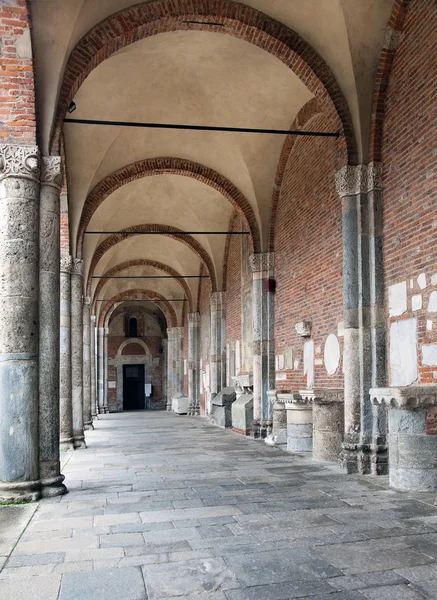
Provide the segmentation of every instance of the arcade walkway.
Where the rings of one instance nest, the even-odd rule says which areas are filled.
[[[218,429],[197,418],[179,417],[163,412],[108,414],[99,419],[95,430],[87,434],[88,449],[73,453],[64,469],[70,494],[41,502],[0,575],[0,600],[26,598],[52,600],[136,600],[178,597],[200,600],[275,600],[312,597],[318,600],[414,599],[437,598],[437,508],[433,507],[434,495],[399,494],[387,489],[385,478],[345,476],[333,468],[313,464],[309,459],[286,454],[277,449]]]

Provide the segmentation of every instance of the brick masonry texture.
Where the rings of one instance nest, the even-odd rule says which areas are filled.
[[[386,291],[388,286],[407,280],[407,310],[401,318],[417,317],[418,331],[419,384],[437,383],[436,367],[422,366],[421,344],[437,343],[437,324],[434,318],[431,332],[426,329],[426,321],[436,316],[427,312],[429,296],[436,287],[431,285],[430,278],[437,270],[437,248],[435,241],[437,222],[437,113],[436,95],[437,89],[437,59],[435,41],[435,33],[437,29],[437,13],[435,0],[414,0],[409,3],[409,9],[404,16],[402,38],[394,57],[386,101],[386,109],[383,132],[382,155],[384,166],[383,216],[384,220],[384,258]],[[437,419],[434,411],[428,415],[427,426],[429,432],[437,432]],[[422,310],[412,311],[412,295],[422,294]],[[427,287],[421,290],[416,279],[420,273],[426,273]],[[388,325],[393,319],[388,319],[388,306],[386,306]]]
[[[275,251],[275,269],[277,285],[275,300],[275,332],[276,354],[282,354],[285,348],[293,347],[293,360],[299,359],[299,368],[287,371],[287,380],[277,382],[277,388],[286,391],[296,391],[305,387],[303,364],[303,344],[307,340],[297,335],[294,327],[297,322],[304,320],[312,320],[312,337],[316,351],[315,360],[323,358],[324,341],[329,334],[337,334],[338,323],[342,321],[342,268],[341,203],[335,189],[334,180],[337,150],[335,140],[324,138],[300,138],[293,147],[284,176],[277,211]],[[342,364],[333,376],[328,375],[323,365],[315,364],[315,387],[343,387]],[[320,115],[311,120],[311,128],[322,130],[327,127],[325,118]],[[322,353],[316,353],[319,346]]]
[[[0,143],[36,144],[35,102],[33,62],[31,50],[29,16],[25,0],[3,0],[0,4]]]

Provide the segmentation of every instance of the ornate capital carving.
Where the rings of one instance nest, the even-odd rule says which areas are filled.
[[[0,145],[0,181],[5,178],[9,177],[22,178],[28,179],[39,183],[40,179],[40,155],[38,147],[34,146],[26,146]]]
[[[189,326],[195,327],[199,325],[200,323],[200,313],[196,312],[194,312],[188,314],[188,318]]]
[[[90,296],[87,296],[83,298],[83,302],[84,306],[89,307],[91,306],[92,300]]]
[[[83,260],[79,259],[73,259],[72,265],[72,269],[71,271],[72,275],[83,276],[83,267],[84,265]]]
[[[60,261],[60,271],[66,273],[71,273],[72,269],[73,260],[70,254],[61,254]]]
[[[367,165],[356,165],[358,166],[347,165],[337,172],[335,176],[336,186],[337,192],[341,198],[347,196],[353,196],[362,193],[367,193],[374,190],[382,190],[382,163],[376,162],[372,162]]]
[[[41,183],[46,185],[50,185],[59,189],[60,190],[63,184],[63,171],[62,160],[60,156],[50,156],[46,157],[42,157],[41,179]]]
[[[274,253],[270,252],[265,253],[252,254],[249,258],[249,262],[251,269],[253,273],[265,271],[270,271],[274,269]]]
[[[370,390],[370,397],[374,405],[386,405],[390,407],[399,409],[410,410],[425,408],[433,406],[437,406],[437,386],[417,385],[413,386],[380,388],[375,388]]]

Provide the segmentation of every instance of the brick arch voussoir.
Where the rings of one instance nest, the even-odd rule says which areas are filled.
[[[173,277],[181,286],[188,300],[190,311],[192,311],[193,301],[191,292],[185,280],[176,270],[165,264],[157,261],[146,259],[136,259],[128,261],[119,264],[105,272],[103,276],[106,278],[112,277],[129,268],[134,267],[149,266],[160,270]],[[100,279],[96,288],[93,299],[94,306],[100,292],[107,281],[106,279]]]
[[[270,252],[274,252],[275,246],[275,236],[277,211],[281,188],[287,165],[290,156],[296,143],[299,138],[297,135],[288,135],[284,142],[277,168],[272,196],[269,223],[269,234],[268,243]],[[312,120],[318,116],[322,115],[327,116],[321,108],[317,98],[313,98],[304,105],[299,112],[293,122],[291,129],[295,130],[307,128]]]
[[[216,190],[241,214],[247,225],[251,236],[254,252],[261,252],[261,245],[260,234],[255,214],[249,202],[236,186],[225,177],[212,169],[203,165],[189,160],[172,157],[162,157],[139,161],[126,166],[116,171],[98,183],[89,194],[84,204],[79,225],[77,237],[77,256],[82,257],[85,232],[93,215],[98,208],[111,194],[124,185],[148,176],[171,174],[189,177],[201,182]]]
[[[369,160],[377,162],[382,160],[383,131],[386,109],[387,96],[389,88],[389,83],[395,55],[401,40],[401,36],[407,14],[411,4],[412,0],[395,0],[392,11],[391,17],[388,24],[375,78],[375,83],[373,93],[372,113],[370,133],[369,156]]]
[[[139,235],[143,232],[148,232],[159,231],[161,235],[174,239],[190,248],[198,257],[205,266],[211,281],[212,291],[217,291],[217,284],[214,266],[209,255],[202,245],[190,235],[177,235],[185,232],[172,226],[155,224],[143,224],[126,228],[115,234],[111,235],[102,242],[97,248],[91,261],[86,288],[87,292],[87,296],[91,296],[91,283],[93,274],[98,263],[105,253],[119,243],[127,238],[126,234],[133,235],[137,234]]]
[[[163,311],[168,323],[171,323],[171,327],[177,327],[178,322],[175,310],[169,301],[162,295],[150,290],[135,289],[122,292],[116,295],[105,303],[102,308],[99,317],[99,327],[105,327],[109,319],[110,315],[109,311],[113,308],[115,309],[118,303],[126,301],[132,301],[152,298],[156,299],[157,306]]]
[[[310,44],[290,28],[254,8],[229,0],[151,0],[124,9],[111,15],[93,27],[77,44],[70,55],[65,68],[52,130],[50,146],[53,155],[59,144],[63,121],[69,105],[78,90],[91,71],[115,52],[141,39],[163,33],[181,30],[200,30],[226,34],[251,43],[270,53],[290,68],[313,94],[330,102],[338,115],[347,141],[349,164],[356,164],[358,159],[357,145],[349,107],[339,85],[326,63]],[[188,21],[202,21],[194,25]]]

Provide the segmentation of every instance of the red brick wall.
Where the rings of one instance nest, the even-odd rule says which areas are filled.
[[[133,356],[145,355],[146,353],[144,349],[140,344],[136,343],[129,343],[124,347],[122,351],[122,355],[135,355]]]
[[[35,102],[33,64],[30,40],[30,31],[29,18],[25,0],[1,0],[0,5],[0,143],[36,144]]]
[[[298,337],[294,325],[301,320],[312,320],[312,338],[315,348],[315,375],[314,386],[319,387],[343,387],[342,364],[333,376],[329,376],[322,364],[317,364],[322,359],[325,340],[329,334],[337,335],[338,323],[343,320],[342,275],[341,203],[335,189],[334,177],[337,157],[336,141],[328,138],[301,138],[297,140],[289,158],[281,189],[278,205],[275,246],[275,264],[277,287],[275,302],[275,332],[276,354],[281,356],[286,348],[293,347],[293,361],[298,360],[299,364],[297,369],[283,371],[284,380],[277,381],[277,389],[295,391],[306,387],[303,366],[303,346],[307,338]],[[328,124],[323,116],[319,114],[307,126],[313,130],[329,130]],[[341,348],[343,339],[339,339]]]
[[[210,305],[211,293],[211,283],[209,278],[201,278],[199,281],[199,287],[198,310],[200,314],[200,357],[202,360],[202,370],[200,375],[203,380],[203,375],[210,360],[210,349],[209,345],[210,337],[210,318],[204,318],[210,316],[211,309]],[[200,406],[201,414],[205,414],[206,406],[207,393],[205,390],[200,395]],[[201,274],[206,274],[204,269],[202,269]],[[202,385],[200,389],[204,389]]]
[[[229,249],[226,266],[226,342],[234,346],[236,340],[241,340],[241,236],[234,235],[230,237]],[[242,231],[242,221],[240,217],[234,219],[231,231]]]
[[[437,321],[434,314],[427,311],[429,297],[432,291],[437,289],[431,282],[431,276],[437,272],[437,251],[436,238],[437,216],[437,42],[437,13],[435,0],[413,0],[405,20],[402,41],[395,55],[386,100],[386,118],[384,124],[382,154],[384,169],[383,184],[384,250],[385,281],[388,300],[388,286],[407,281],[407,311],[399,317],[388,318],[388,305],[386,311],[389,326],[394,320],[417,317],[418,345],[419,383],[437,383],[437,366],[422,366],[421,344],[437,343]],[[412,311],[412,296],[422,294],[422,310]],[[422,273],[426,274],[426,287],[421,291],[416,277]],[[427,331],[426,320],[432,320],[432,330]]]

